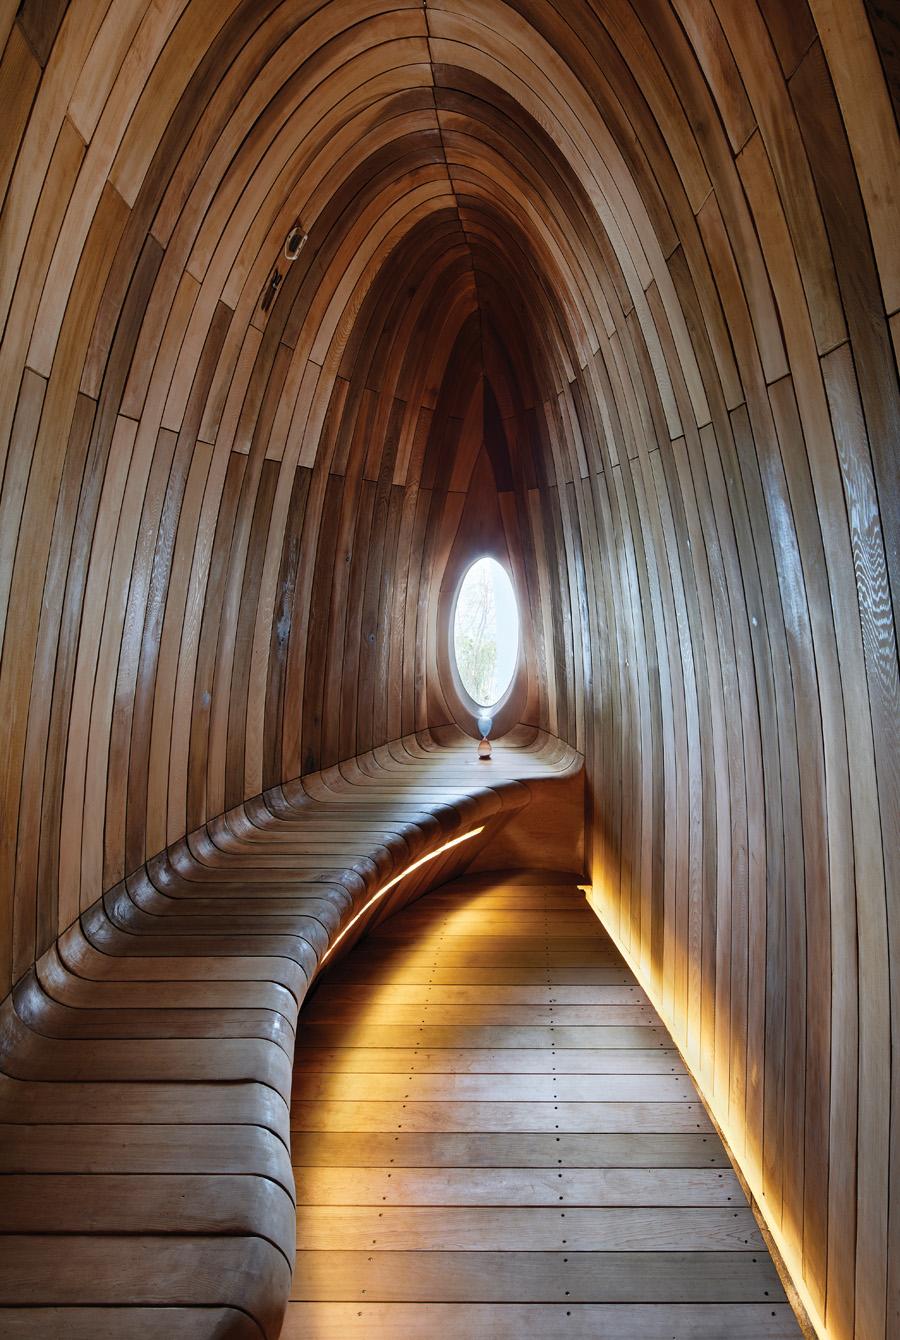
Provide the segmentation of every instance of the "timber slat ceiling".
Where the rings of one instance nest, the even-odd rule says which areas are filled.
[[[459,720],[441,649],[446,609],[462,561],[485,547],[510,563],[522,608],[524,654],[513,715],[585,755],[588,798],[586,864],[595,906],[669,1027],[729,1141],[821,1335],[881,1340],[900,1332],[900,998],[892,966],[900,961],[900,700],[895,609],[900,583],[900,224],[896,5],[882,0],[16,0],[0,1],[0,997],[92,909],[192,832],[282,783]],[[291,263],[283,246],[297,223],[309,240]]]

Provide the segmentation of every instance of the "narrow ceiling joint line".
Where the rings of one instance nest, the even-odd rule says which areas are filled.
[[[481,351],[482,370],[485,365],[484,340],[484,332],[482,314],[482,306],[479,294],[478,278],[472,248],[472,243],[463,221],[456,187],[449,165],[446,146],[435,94],[436,83],[435,74],[435,66],[428,8],[428,0],[422,0],[426,29],[426,39],[429,56],[429,64],[432,80],[432,95],[436,126],[449,187],[454,199],[458,222],[469,254],[469,259],[475,287],[475,296]]]

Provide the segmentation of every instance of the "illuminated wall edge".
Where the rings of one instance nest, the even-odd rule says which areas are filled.
[[[722,1104],[710,1096],[680,1044],[674,1022],[665,1008],[646,971],[614,928],[616,909],[611,905],[605,906],[601,888],[584,883],[578,885],[592,910],[634,974],[666,1028],[726,1149],[728,1155],[755,1210],[761,1219],[773,1257],[786,1274],[786,1291],[805,1335],[830,1340],[831,1333],[803,1281],[801,1264],[797,1247],[788,1240],[768,1212],[761,1171],[749,1157],[738,1157],[734,1150],[746,1144],[722,1109]]]
[[[446,852],[479,835],[484,831],[484,824],[448,841],[439,847],[420,857],[383,884],[365,903],[342,929],[321,957],[320,966],[326,962],[352,929],[372,906],[381,899],[402,880],[419,868]]]

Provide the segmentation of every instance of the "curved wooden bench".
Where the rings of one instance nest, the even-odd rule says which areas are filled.
[[[468,865],[505,824],[546,789],[571,784],[582,768],[581,756],[554,738],[519,727],[486,766],[476,761],[473,741],[449,731],[444,742],[423,733],[275,789],[225,814],[171,847],[98,900],[31,969],[0,1006],[0,1233],[0,1332],[7,1337],[156,1337],[163,1324],[169,1337],[276,1337],[286,1305],[295,1250],[295,1205],[289,1146],[289,1105],[297,1015],[308,988],[327,958],[347,949],[369,926]]]

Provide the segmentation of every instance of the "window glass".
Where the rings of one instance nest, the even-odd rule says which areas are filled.
[[[470,566],[459,589],[454,616],[453,633],[453,654],[461,682],[471,699],[480,707],[493,707],[504,697],[513,679],[518,658],[519,620],[516,599],[507,569],[491,557],[482,557]]]

